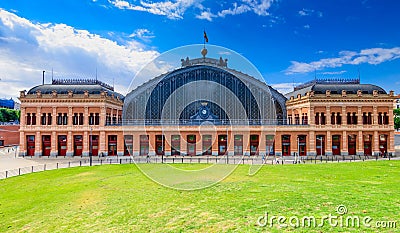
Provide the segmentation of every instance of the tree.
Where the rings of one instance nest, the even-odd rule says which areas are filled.
[[[394,109],[394,127],[397,131],[400,127],[400,109]]]
[[[19,120],[20,116],[20,111],[18,110],[2,108],[0,108],[0,122],[8,122],[12,121]]]

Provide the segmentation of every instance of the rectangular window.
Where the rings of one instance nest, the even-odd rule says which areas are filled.
[[[63,118],[63,125],[67,125],[68,123],[68,118],[67,113],[64,113]]]
[[[365,112],[363,112],[362,120],[363,124],[367,124],[368,122],[367,117],[367,113]]]
[[[94,114],[92,113],[90,113],[89,118],[89,125],[94,125]]]
[[[63,121],[62,120],[62,114],[60,113],[58,113],[57,120],[57,125],[62,125]]]
[[[83,125],[84,118],[83,113],[79,113],[79,125]]]
[[[34,113],[32,113],[32,125],[36,125],[36,114]]]
[[[74,113],[73,118],[73,125],[78,125],[78,114],[76,113]]]
[[[52,117],[51,113],[46,114],[49,116],[47,116],[48,118],[47,123],[48,125],[52,125]]]
[[[321,113],[321,125],[325,125],[326,123],[326,118],[324,114],[325,113]]]
[[[341,125],[342,119],[342,118],[339,112],[337,112],[336,117],[336,123],[337,125]]]
[[[367,124],[371,125],[372,123],[372,113],[370,112],[368,112],[367,120]]]
[[[95,125],[99,125],[100,117],[99,118],[99,113],[95,113],[95,117],[94,122]]]
[[[299,114],[295,114],[295,124],[298,125],[300,124]]]
[[[29,113],[27,113],[26,121],[26,125],[31,125],[31,114]]]
[[[352,124],[351,113],[347,113],[347,124],[350,125]]]
[[[358,120],[358,118],[355,112],[353,112],[352,119],[352,124],[356,125]]]
[[[46,114],[47,113],[43,113],[41,117],[41,125],[46,125],[46,119],[47,121]]]
[[[307,113],[305,113],[303,114],[302,123],[303,125],[307,125],[308,123],[308,118]]]
[[[318,111],[315,116],[315,124],[318,125],[320,124],[320,119]]]
[[[331,116],[331,124],[334,125],[335,125],[335,113],[332,113]]]

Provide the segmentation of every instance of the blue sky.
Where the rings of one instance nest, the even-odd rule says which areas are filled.
[[[1,0],[0,8],[0,97],[15,97],[19,95],[18,91],[30,88],[41,83],[41,71],[46,69],[46,81],[51,80],[51,69],[55,78],[70,78],[95,77],[96,69],[100,79],[109,83],[115,82],[116,89],[124,95],[131,80],[142,67],[160,54],[180,46],[203,43],[203,29],[207,31],[210,44],[226,47],[244,56],[254,64],[267,82],[282,92],[290,91],[294,83],[302,83],[315,78],[357,78],[360,71],[361,82],[377,84],[385,89],[400,93],[400,1],[394,0],[242,0],[233,1],[179,0],[160,1],[106,0],[67,0],[63,1],[23,0]],[[172,68],[168,66],[156,66],[154,75]],[[241,67],[233,67],[239,71]]]

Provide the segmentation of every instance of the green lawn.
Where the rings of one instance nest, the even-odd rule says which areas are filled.
[[[371,217],[372,228],[330,227],[327,221],[323,227],[300,227],[295,231],[304,232],[363,232],[368,231],[373,232],[382,231],[393,232],[400,231],[400,161],[369,161],[371,162],[286,165],[265,166],[254,176],[248,176],[249,165],[241,165],[226,179],[210,188],[194,191],[180,191],[160,186],[143,175],[135,165],[107,165],[91,167],[82,167],[49,171],[15,177],[0,181],[0,231],[21,232],[152,232],[294,232],[294,227],[281,228],[275,221],[273,226],[259,227],[256,220],[267,212],[269,216],[283,216],[289,218],[293,216],[300,219],[304,216],[315,216],[318,220],[328,214],[339,216],[336,212],[336,207],[341,204],[347,206],[348,212],[345,216]],[[374,223],[378,221],[396,221],[397,229],[377,229]],[[183,169],[196,169],[207,165],[184,165],[176,165]],[[146,166],[163,166],[160,164],[150,164]]]

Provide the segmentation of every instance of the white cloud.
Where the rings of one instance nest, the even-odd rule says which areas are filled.
[[[146,40],[151,39],[155,37],[153,33],[147,29],[138,29],[133,32],[133,33],[129,35],[129,37],[134,38],[138,38],[144,40]]]
[[[316,11],[311,9],[307,9],[303,8],[302,10],[298,11],[298,15],[303,16],[307,16],[316,15],[318,17],[323,17],[323,13],[320,11]]]
[[[235,15],[242,14],[247,12],[252,11],[256,14],[262,16],[268,16],[269,12],[268,11],[272,4],[274,0],[260,0],[262,1],[254,0],[242,0],[242,2],[240,5],[236,2],[233,3],[233,8],[226,9],[219,12],[218,11],[218,16],[220,17],[224,17],[227,15]]]
[[[216,18],[216,15],[215,15],[209,11],[211,10],[209,9],[206,11],[201,12],[201,14],[200,15],[196,15],[196,18],[200,19],[204,19],[210,21],[210,23],[215,16]]]
[[[307,24],[303,26],[305,29],[310,29],[311,27],[311,26]]]
[[[148,12],[152,14],[166,16],[171,19],[183,19],[183,16],[186,10],[191,7],[197,5],[199,0],[177,0],[173,2],[172,1],[156,2],[150,2],[140,1],[140,5],[135,5],[128,2],[124,0],[108,0],[111,4],[118,8],[123,9]]]
[[[137,3],[132,3],[126,0],[108,0],[109,3],[116,7],[120,9],[147,12],[152,14],[166,16],[171,19],[183,19],[185,13],[188,9],[193,8],[200,12],[194,16],[199,19],[211,21],[217,17],[224,17],[228,15],[236,15],[241,14],[252,11],[254,13],[261,16],[268,16],[269,12],[268,11],[272,4],[275,0],[241,0],[241,3],[234,2],[230,8],[221,10],[216,13],[211,12],[210,8],[206,8],[203,4],[203,0],[169,0],[160,2],[156,2],[146,1],[143,0]]]
[[[293,91],[295,86],[302,84],[300,83],[280,83],[276,84],[270,84],[272,88],[273,88],[279,92],[283,94],[289,93],[289,92]]]
[[[159,53],[153,50],[148,50],[141,44],[134,40],[127,41],[123,44],[110,40],[84,30],[78,30],[65,24],[35,23],[4,10],[0,9],[0,68],[1,72],[0,91],[0,96],[14,97],[20,94],[14,90],[28,89],[42,83],[42,70],[46,70],[46,79],[49,83],[52,67],[56,78],[70,78],[70,73],[78,73],[82,76],[94,78],[97,68],[99,79],[111,83],[114,78],[121,85],[127,87],[134,75],[146,64],[156,57]],[[127,90],[116,89],[123,94]],[[10,91],[11,86],[14,89]]]
[[[226,9],[219,12],[218,11],[218,16],[221,17],[225,17],[227,15],[234,15],[241,14],[247,12],[251,10],[249,6],[247,5],[243,5],[243,4],[239,6],[238,5],[235,1],[235,3],[233,3],[233,8]]]
[[[305,73],[312,72],[316,70],[321,70],[327,68],[333,68],[340,67],[344,65],[357,65],[365,63],[376,65],[388,61],[394,60],[400,58],[400,47],[388,48],[390,49],[382,48],[375,48],[365,49],[358,52],[350,51],[342,51],[338,54],[341,56],[334,58],[328,58],[322,59],[318,61],[314,61],[309,63],[302,62],[292,61],[292,65],[286,70],[286,74]]]

